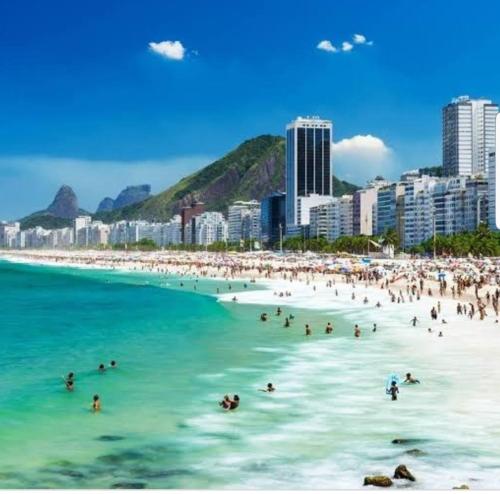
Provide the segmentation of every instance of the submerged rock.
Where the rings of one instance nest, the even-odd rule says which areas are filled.
[[[381,487],[389,487],[393,485],[393,484],[392,480],[388,477],[379,475],[381,476],[368,476],[364,478],[364,484],[362,485],[371,485]]]
[[[412,482],[416,480],[415,478],[407,468],[406,466],[401,464],[395,469],[394,476],[392,476],[396,479],[406,479],[412,481]]]
[[[146,488],[147,483],[139,482],[117,482],[119,483],[112,484],[111,487],[113,489],[142,489]]]
[[[102,435],[97,438],[98,441],[109,442],[111,442],[123,440],[125,439],[125,437],[117,435]]]
[[[412,449],[405,451],[406,454],[418,457],[421,456],[426,456],[427,454],[427,453],[417,448],[413,448],[415,449]]]

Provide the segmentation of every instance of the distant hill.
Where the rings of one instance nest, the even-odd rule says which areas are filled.
[[[128,186],[120,192],[116,199],[108,197],[105,198],[100,202],[96,212],[98,213],[103,212],[109,212],[115,209],[119,209],[145,200],[151,197],[151,186],[147,184],[140,185]]]
[[[263,135],[246,141],[220,159],[180,181],[166,190],[139,203],[105,213],[99,213],[96,217],[105,221],[115,221],[123,219],[140,219],[164,221],[170,219],[174,214],[179,213],[182,207],[189,205],[195,200],[205,202],[207,210],[226,212],[229,205],[237,200],[260,200],[275,190],[285,190],[285,140],[282,136]],[[333,177],[333,193],[337,196],[353,192],[360,187]]]
[[[36,212],[19,220],[21,224],[21,229],[26,229],[38,226],[48,229],[62,228],[71,225],[74,218],[81,214],[89,214],[78,207],[78,199],[71,187],[67,185],[62,185],[56,194],[54,199],[50,205],[44,210]]]

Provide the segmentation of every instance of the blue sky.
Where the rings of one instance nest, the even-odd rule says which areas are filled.
[[[401,170],[440,163],[441,107],[456,95],[484,96],[500,102],[500,70],[496,65],[500,43],[500,4],[492,1],[367,0],[291,1],[91,1],[0,1],[0,218],[16,218],[47,205],[62,182],[74,186],[82,207],[94,210],[103,195],[116,195],[126,184],[151,183],[156,192],[227,152],[244,140],[265,133],[284,134],[284,125],[298,115],[319,115],[334,121],[334,174],[359,184],[379,172],[395,179]],[[338,49],[334,52],[316,48],[321,41],[328,41]],[[353,35],[362,34],[367,42],[354,44]]]

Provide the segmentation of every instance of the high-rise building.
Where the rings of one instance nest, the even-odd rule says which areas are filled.
[[[391,229],[395,230],[400,240],[404,239],[404,205],[405,185],[402,183],[391,183],[391,184],[380,188],[377,192],[377,235],[383,235],[387,230]]]
[[[16,247],[16,237],[20,230],[20,222],[9,223],[5,222],[0,222],[0,247],[6,247],[11,248]]]
[[[487,99],[480,99],[474,100],[467,96],[460,96],[444,107],[442,113],[442,125],[443,171],[446,176],[483,174],[487,173],[488,167],[489,154],[495,150],[495,142],[496,130],[495,121],[498,110],[498,105]]]
[[[261,201],[261,219],[262,241],[266,244],[271,247],[278,242],[286,232],[286,194],[282,192],[275,192],[270,195]]]
[[[303,226],[299,212],[299,200],[312,194],[326,196],[332,196],[331,162],[332,121],[323,120],[318,117],[299,117],[286,127],[287,138],[286,143],[286,218],[287,228],[294,228],[298,226]]]
[[[202,214],[205,210],[205,205],[201,202],[193,201],[191,205],[186,207],[183,207],[181,211],[181,237],[182,243],[195,243],[195,239],[194,237],[195,233],[195,229],[193,224],[191,230],[192,238],[190,239],[185,238],[185,230],[186,226],[191,220],[195,216]]]
[[[377,193],[378,187],[370,187],[356,191],[353,195],[353,235],[366,235],[370,236],[374,234],[373,222],[373,215],[376,203],[377,203]]]

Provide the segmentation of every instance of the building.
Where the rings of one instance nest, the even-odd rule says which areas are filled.
[[[286,131],[286,220],[287,228],[292,230],[299,226],[304,226],[300,219],[299,200],[310,195],[332,196],[331,165],[332,122],[328,120],[323,120],[318,117],[299,117],[288,125]]]
[[[404,202],[404,237],[401,238],[403,247],[408,248],[417,245],[431,237],[433,235],[434,219],[434,188],[438,180],[428,176],[422,176],[422,177],[407,181],[404,186],[405,187]]]
[[[327,203],[311,207],[310,212],[310,222],[309,233],[310,237],[324,237],[329,241],[333,241],[342,236],[353,236],[353,195],[344,195],[341,197],[334,197]]]
[[[496,218],[497,202],[497,184],[496,161],[496,153],[492,152],[489,157],[488,176],[488,225],[491,230],[500,230],[500,220],[498,223]]]
[[[402,183],[396,182],[380,188],[377,192],[377,218],[376,231],[377,235],[383,235],[387,230],[394,229],[400,239],[404,239],[404,207],[405,185]]]
[[[193,217],[193,222],[195,229],[195,243],[198,245],[208,246],[216,242],[223,242],[227,241],[228,229],[228,224],[221,212],[205,212],[198,216]]]
[[[193,201],[190,206],[184,207],[181,210],[181,243],[195,243],[194,237],[188,239],[185,235],[185,230],[186,226],[190,223],[191,219],[195,216],[201,215],[205,210],[205,205],[201,202]],[[191,230],[193,236],[195,231],[194,225],[191,225]]]
[[[445,176],[485,174],[488,170],[489,153],[495,151],[496,117],[498,110],[498,105],[487,99],[472,99],[468,96],[462,96],[455,99],[443,108],[442,115],[442,133],[443,171]]]
[[[7,223],[9,222],[0,222],[0,247],[12,248],[16,248],[16,239],[17,235],[20,231],[20,222]]]
[[[228,241],[234,243],[243,240],[252,240],[261,241],[261,207],[259,201],[253,200],[251,201],[237,201],[228,207]]]
[[[161,245],[167,246],[170,245],[178,245],[182,243],[182,221],[180,215],[175,215],[170,221],[162,225],[162,238]]]
[[[353,195],[353,235],[364,235],[371,236],[375,233],[374,226],[374,211],[376,211],[377,197],[377,193],[378,187],[370,187],[356,191]]]
[[[89,227],[93,219],[89,216],[79,216],[75,218],[73,223],[74,227],[74,241],[76,245],[81,246],[86,246],[90,245],[90,234]]]
[[[261,220],[262,242],[271,247],[279,242],[283,237],[286,232],[286,194],[282,192],[275,192],[261,201]]]

